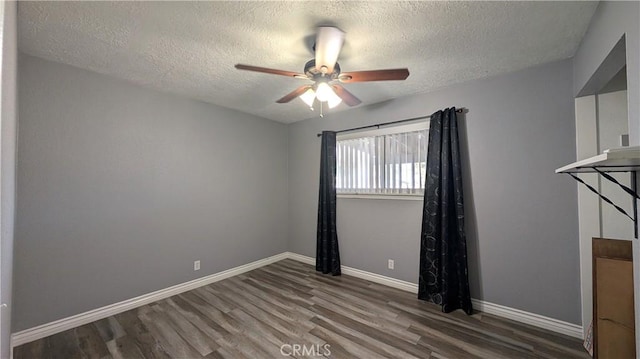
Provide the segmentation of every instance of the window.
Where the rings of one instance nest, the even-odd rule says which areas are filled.
[[[388,128],[347,134],[338,136],[336,150],[337,154],[337,170],[336,187],[338,195],[422,195],[424,191],[428,140],[428,122],[399,126]]]

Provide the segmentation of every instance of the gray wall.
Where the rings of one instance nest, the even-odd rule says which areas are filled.
[[[16,100],[17,90],[17,3],[12,1],[4,1],[1,5],[4,9],[2,27],[2,53],[1,126],[1,146],[0,207],[1,236],[0,234],[1,255],[0,262],[1,302],[8,305],[2,309],[0,326],[1,344],[0,358],[10,358],[10,342],[12,297],[13,255],[15,208],[15,180],[16,150],[17,104]]]
[[[625,35],[627,83],[629,145],[634,146],[640,145],[640,2],[635,1],[627,2],[601,1],[595,13],[588,29],[574,57],[574,94],[578,94],[595,74],[601,64],[623,35]],[[640,244],[633,240],[634,272],[635,324],[640,328]],[[640,331],[636,331],[636,352],[640,354]],[[640,176],[637,176],[637,184],[640,189]],[[587,264],[586,271],[591,270]],[[640,199],[636,202],[640,207]]]
[[[601,234],[602,230],[600,214],[601,210],[599,197],[595,195],[585,186],[576,182],[578,202],[578,218],[579,224],[581,293],[582,313],[583,333],[587,334],[592,318],[593,309],[592,300],[592,238]],[[579,97],[575,99],[576,149],[576,159],[583,159],[591,157],[598,153],[598,126],[597,95]],[[599,175],[595,173],[585,173],[579,175],[582,180],[595,188],[600,187]]]
[[[579,97],[575,99],[576,146],[577,159],[584,159],[597,155],[606,149],[620,146],[619,135],[628,133],[627,122],[627,90]],[[598,237],[624,239],[629,239],[633,237],[633,222],[619,213],[611,206],[603,201],[585,186],[576,182],[578,191],[580,251],[582,315],[582,323],[590,323],[592,319],[593,307],[592,299],[593,295],[592,289],[592,237]],[[602,178],[597,173],[582,173],[579,177],[623,208],[628,213],[632,213],[632,202],[631,197],[616,185]],[[630,186],[630,175],[626,173],[611,173],[620,182]],[[584,326],[585,335],[589,326]]]
[[[152,91],[94,73],[21,54],[19,65],[19,109],[17,221],[16,227],[14,332],[103,306],[283,252],[287,250],[287,130],[285,125],[208,104]],[[193,272],[193,260],[201,260],[202,270]]]
[[[615,45],[623,35],[625,36],[627,73],[628,107],[630,139],[630,145],[640,145],[640,2],[636,1],[625,2],[611,1],[601,1],[595,13],[588,29],[574,57],[574,94],[578,94],[596,72],[598,68]]]
[[[319,161],[319,140],[315,134],[324,129],[336,130],[424,115],[449,106],[464,107],[469,112],[460,119],[465,182],[466,220],[469,248],[469,263],[472,297],[577,324],[581,323],[580,302],[579,255],[576,186],[571,178],[554,174],[555,169],[575,160],[575,129],[571,61],[567,60],[492,78],[473,81],[426,94],[413,96],[296,123],[289,125],[289,248],[294,252],[314,257]],[[418,274],[420,226],[422,201],[338,199],[338,228],[342,259],[344,265],[416,283]],[[395,270],[387,270],[387,259],[395,259]]]
[[[627,90],[597,95],[597,125],[599,153],[607,149],[621,147],[620,136],[629,133],[627,107]],[[634,227],[633,222],[621,214],[612,206],[600,199],[601,236],[605,238],[632,239],[634,235]],[[633,201],[631,196],[621,190],[619,186],[605,179],[600,179],[600,192],[628,213],[633,214]],[[629,187],[631,186],[631,177],[629,173],[611,173],[611,176],[621,183]]]

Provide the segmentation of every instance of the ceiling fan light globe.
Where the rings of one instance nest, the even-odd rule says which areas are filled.
[[[332,109],[342,103],[342,99],[336,92],[334,87],[331,87],[331,94],[328,99],[327,103],[329,108]]]
[[[328,100],[328,106],[331,110],[332,109],[339,105],[342,101],[342,100],[336,93],[332,91],[332,95]]]
[[[309,88],[308,90],[298,97],[302,100],[302,101],[310,107],[312,107],[316,96],[316,94],[313,89]]]
[[[316,97],[319,101],[324,102],[328,101],[331,96],[334,95],[335,97],[335,93],[331,87],[325,82],[321,82],[317,84],[316,93]]]

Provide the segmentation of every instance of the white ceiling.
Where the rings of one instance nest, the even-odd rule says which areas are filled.
[[[346,88],[362,100],[364,105],[431,90],[456,83],[513,71],[573,56],[597,6],[597,2],[248,2],[19,2],[19,45],[22,52],[128,80],[141,85],[201,100],[286,123],[317,117],[299,99],[287,104],[275,104],[276,100],[301,85],[303,80],[236,70],[234,64],[239,63],[302,72],[304,63],[313,57],[311,49],[316,25],[334,25],[346,32],[346,42],[338,62],[344,71],[407,67],[411,74],[406,81],[345,84]],[[345,104],[331,111],[348,109]]]

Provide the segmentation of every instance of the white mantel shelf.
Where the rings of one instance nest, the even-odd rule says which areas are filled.
[[[555,173],[563,173],[570,174],[574,179],[583,184],[603,200],[613,206],[620,212],[630,218],[634,223],[634,237],[638,239],[638,207],[634,200],[633,212],[631,216],[623,209],[615,204],[597,189],[585,182],[573,173],[599,172],[601,176],[616,184],[635,199],[639,199],[636,184],[636,175],[635,171],[640,171],[640,146],[633,146],[631,147],[624,147],[606,150],[602,154],[569,164],[556,170]],[[624,185],[619,182],[614,178],[604,172],[631,172],[631,188]]]
[[[608,150],[601,154],[569,164],[554,171],[557,173],[579,173],[596,172],[596,170],[603,172],[619,172],[640,171],[640,146],[635,146],[631,147],[625,147]]]

